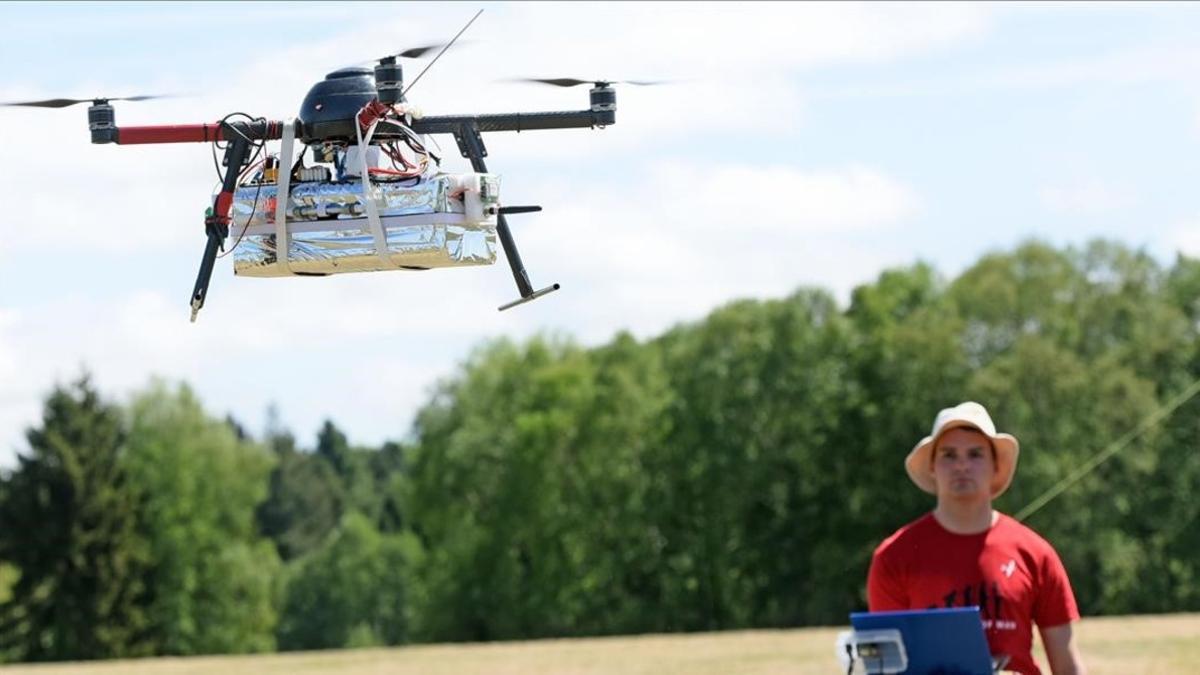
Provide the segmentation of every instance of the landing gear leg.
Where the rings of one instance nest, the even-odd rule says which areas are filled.
[[[218,248],[223,249],[223,242],[228,235],[233,193],[236,188],[239,174],[248,155],[250,146],[249,140],[238,134],[225,150],[226,169],[221,192],[216,197],[210,214],[205,217],[205,228],[207,240],[194,290],[190,300],[191,314],[191,321],[195,322],[199,311],[204,304]]]
[[[521,297],[498,307],[500,311],[531,301],[559,289],[560,285],[556,283],[539,290],[534,290],[520,256],[503,211],[497,215],[497,233],[509,264]],[[487,169],[484,160],[486,153],[481,134],[474,124],[463,124],[454,134],[463,156],[469,158],[475,172],[486,173]]]

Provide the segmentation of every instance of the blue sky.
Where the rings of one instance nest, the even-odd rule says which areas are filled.
[[[1200,255],[1200,42],[1200,6],[1187,4],[556,4],[325,4],[321,3],[0,4],[7,33],[0,59],[10,66],[0,80],[0,101],[178,91],[188,97],[117,106],[118,124],[210,122],[237,110],[279,118],[293,115],[309,86],[336,67],[452,36],[480,6],[486,12],[409,96],[430,114],[583,108],[587,92],[497,83],[510,76],[676,78],[674,87],[620,89],[617,125],[608,129],[489,136],[490,168],[503,175],[505,202],[542,204],[546,210],[513,223],[522,254],[536,285],[560,281],[564,290],[508,313],[494,310],[516,294],[503,259],[492,268],[282,280],[234,279],[227,260],[219,264],[200,323],[188,324],[186,307],[203,241],[199,223],[214,181],[209,149],[201,145],[122,147],[89,145],[84,106],[56,111],[3,110],[8,160],[0,170],[10,206],[0,223],[0,465],[8,464],[50,387],[88,367],[105,393],[121,399],[156,375],[191,383],[214,415],[230,412],[258,431],[272,401],[304,443],[327,416],[364,444],[404,436],[432,381],[451,374],[473,346],[493,337],[556,331],[596,345],[623,329],[645,338],[738,297],[779,297],[802,285],[823,286],[843,297],[887,267],[926,260],[950,277],[984,253],[1037,235],[1061,246],[1103,235],[1145,248],[1168,263],[1178,251]]]

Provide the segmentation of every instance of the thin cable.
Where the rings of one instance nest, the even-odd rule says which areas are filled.
[[[484,11],[481,8],[476,14],[435,57],[401,93],[402,100],[404,96],[429,69],[449,48],[478,17]]]
[[[266,122],[266,117],[253,118],[246,113],[238,112],[227,114],[217,124],[218,129],[224,129],[227,122],[234,117],[244,117],[250,122]],[[217,150],[225,150],[228,146],[228,142],[224,146],[219,139],[212,142],[212,154],[214,165],[217,175],[219,181],[223,181],[223,173],[217,160],[216,153]],[[235,127],[230,126],[229,129],[246,140],[249,145],[258,149],[253,157],[257,158],[259,152],[264,148],[266,143],[265,139],[261,139],[257,141],[252,140]],[[247,163],[254,162],[253,158]]]
[[[1023,521],[1072,485],[1087,475],[1101,464],[1123,449],[1133,440],[1164,419],[1200,392],[1200,378],[1146,418],[1135,428],[1124,435],[1071,474],[1061,480],[1025,507],[1014,516],[1016,520]]]
[[[252,206],[240,233],[232,247],[218,255],[216,258],[221,259],[231,254],[237,249],[248,230],[251,221],[257,210],[257,206],[263,184],[262,175],[260,174]],[[241,183],[257,164],[253,164],[243,172],[243,175],[239,177],[237,187],[234,194],[241,188]],[[236,215],[231,216],[231,222],[236,223]],[[266,157],[260,163],[265,165]],[[265,148],[265,140],[263,146]]]

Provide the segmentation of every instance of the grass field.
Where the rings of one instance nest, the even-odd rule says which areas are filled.
[[[0,668],[5,675],[23,673],[34,675],[211,675],[234,673],[307,675],[312,674],[432,675],[469,674],[526,675],[594,675],[609,674],[656,675],[763,675],[838,673],[833,644],[840,627],[778,631],[758,631],[458,645],[438,645],[401,648],[298,653],[244,657],[167,658],[75,664],[54,664]],[[1200,614],[1085,619],[1077,629],[1085,659],[1092,675],[1200,672]]]

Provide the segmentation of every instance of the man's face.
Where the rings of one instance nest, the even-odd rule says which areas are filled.
[[[965,500],[991,498],[990,485],[995,472],[995,461],[990,439],[979,431],[969,428],[955,428],[944,433],[938,440],[933,453],[933,468],[939,497],[946,497]]]

